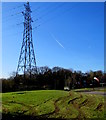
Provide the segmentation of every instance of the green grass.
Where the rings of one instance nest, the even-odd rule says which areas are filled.
[[[2,93],[0,93],[0,114],[2,111]]]
[[[103,118],[104,116],[104,98],[103,96],[95,95],[90,95],[81,93],[73,92],[75,91],[66,92],[68,91],[52,90],[40,90],[36,91],[31,91],[17,92],[3,93],[2,96],[2,112],[4,115],[9,114],[12,116],[22,115],[27,116],[25,115],[34,116],[50,118],[67,118],[65,119],[72,118],[76,118],[80,119],[89,118]]]

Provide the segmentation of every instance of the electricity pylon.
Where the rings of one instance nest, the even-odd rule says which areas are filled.
[[[16,75],[20,75],[18,74],[24,75],[25,78],[26,74],[28,77],[29,75],[31,79],[31,75],[35,73],[37,69],[36,68],[36,61],[35,57],[33,44],[32,39],[32,26],[31,24],[33,21],[31,17],[31,12],[32,12],[30,8],[29,2],[28,1],[25,5],[24,3],[25,11],[23,12],[22,13],[24,17],[24,25],[23,40],[21,50],[19,58],[17,70]]]

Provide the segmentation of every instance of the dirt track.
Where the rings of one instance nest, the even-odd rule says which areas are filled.
[[[88,94],[93,94],[106,96],[106,92],[94,91],[90,90],[92,91],[88,90],[90,91],[86,90],[84,91],[78,91],[76,92],[80,92]]]

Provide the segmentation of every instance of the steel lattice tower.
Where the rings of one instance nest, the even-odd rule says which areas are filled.
[[[25,78],[26,75],[31,77],[32,74],[36,72],[36,63],[34,51],[32,39],[32,27],[31,23],[33,22],[31,16],[31,12],[32,12],[30,8],[29,2],[28,2],[23,6],[25,7],[25,11],[23,12],[22,13],[24,17],[24,25],[23,40],[21,50],[19,58],[17,70],[16,75],[22,74],[23,76],[23,73]]]

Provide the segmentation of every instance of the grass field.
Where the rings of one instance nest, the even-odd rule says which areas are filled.
[[[27,120],[25,119],[31,120],[29,119],[33,120],[39,118],[55,118],[66,119],[75,118],[83,120],[83,119],[90,118],[100,118],[98,119],[104,118],[104,98],[103,96],[87,94],[80,93],[72,91],[66,92],[68,91],[52,90],[37,90],[35,91],[29,91],[17,92],[3,93],[2,96],[2,111],[4,119],[10,118],[11,120],[13,119],[17,120],[15,119]]]

